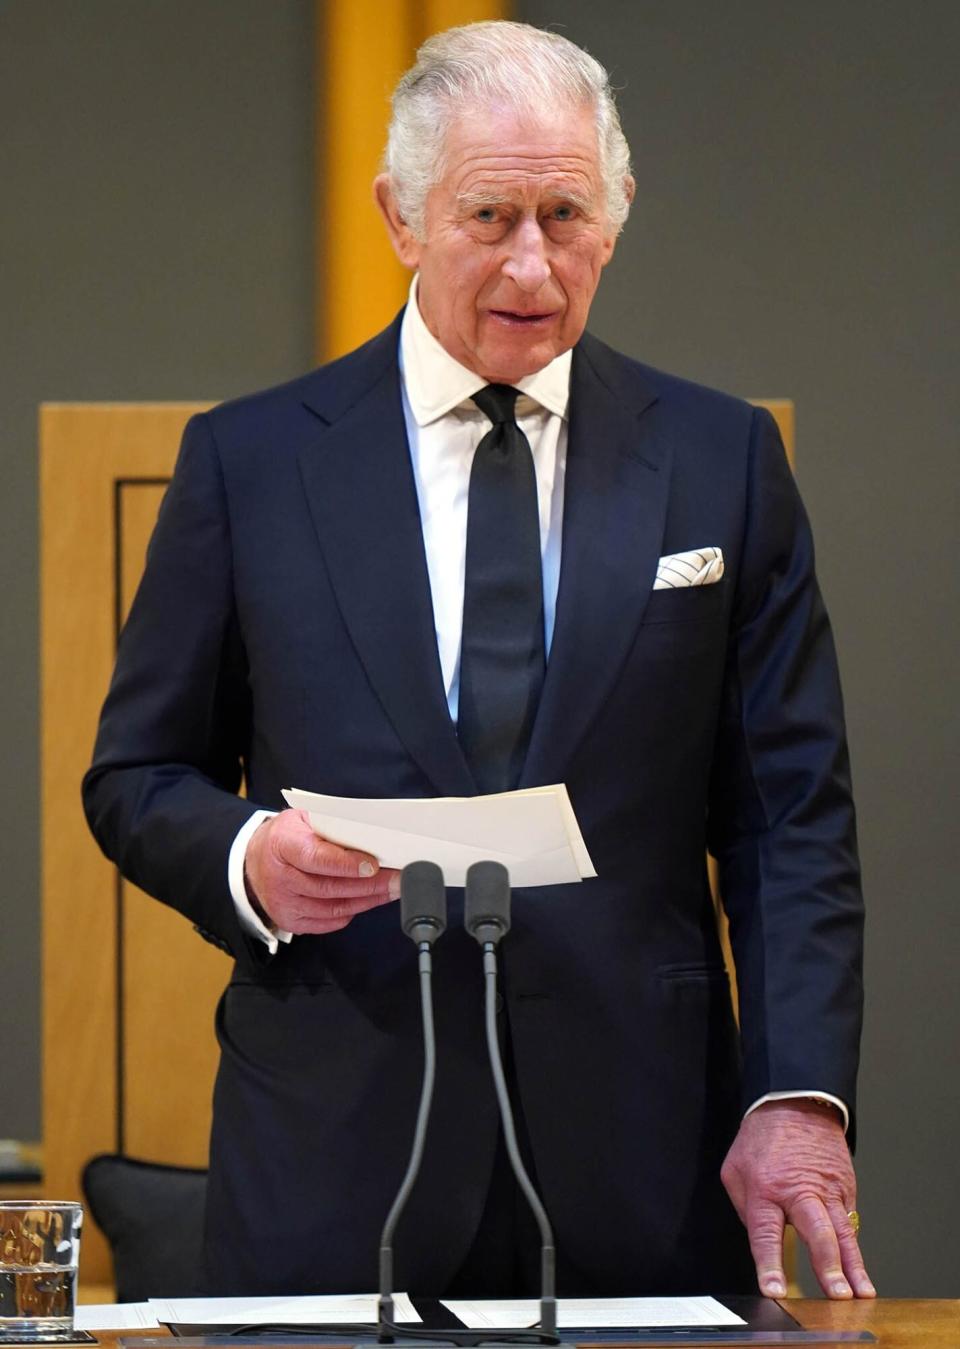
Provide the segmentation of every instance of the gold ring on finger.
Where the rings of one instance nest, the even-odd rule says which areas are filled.
[[[856,1209],[851,1209],[846,1215],[852,1229],[854,1236],[858,1238],[861,1228],[861,1221],[859,1213]]]

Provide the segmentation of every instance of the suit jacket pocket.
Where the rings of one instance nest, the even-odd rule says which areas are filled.
[[[722,614],[726,590],[725,578],[710,584],[651,591],[642,618],[642,625],[702,621]]]
[[[671,983],[680,982],[700,983],[712,980],[727,980],[727,969],[721,964],[701,962],[677,962],[656,967],[657,977],[662,981]]]

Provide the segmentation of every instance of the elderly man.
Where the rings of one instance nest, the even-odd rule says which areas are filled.
[[[560,1295],[749,1289],[783,1293],[783,1223],[797,1227],[829,1296],[873,1295],[854,1233],[855,1184],[844,1130],[851,1129],[859,1029],[861,904],[835,656],[815,580],[809,530],[769,415],[630,361],[584,333],[589,307],[634,193],[627,152],[604,70],[565,38],[517,24],[492,22],[434,36],[398,86],[378,204],[397,255],[416,274],[406,312],[362,349],[290,385],[222,406],[190,423],[123,639],[84,796],[97,839],[131,879],[182,912],[237,961],[221,1005],[207,1232],[208,1287],[218,1292],[331,1291],[374,1286],[378,1229],[403,1170],[418,1089],[420,1049],[413,952],[390,905],[399,879],[371,858],[316,837],[279,794],[287,784],[356,797],[457,795],[566,781],[599,876],[582,884],[516,893],[500,1014],[525,1151],[557,1231]],[[504,1157],[484,1049],[477,948],[457,928],[436,951],[440,1078],[424,1173],[398,1237],[398,1281],[418,1293],[526,1294],[537,1289],[537,1247]],[[718,858],[740,980],[741,1032],[735,1027],[704,867],[707,845]]]

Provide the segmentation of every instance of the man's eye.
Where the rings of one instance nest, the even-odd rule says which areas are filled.
[[[553,218],[562,222],[574,220],[576,212],[574,207],[568,204],[561,204],[556,207],[553,212]]]
[[[495,223],[498,217],[497,208],[490,206],[478,208],[475,218],[481,223]]]

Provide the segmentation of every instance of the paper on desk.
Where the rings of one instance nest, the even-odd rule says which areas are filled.
[[[699,1327],[745,1325],[745,1321],[711,1296],[690,1297],[592,1298],[561,1298],[557,1300],[557,1318],[559,1329],[615,1327]],[[528,1327],[538,1323],[540,1311],[538,1301],[525,1299],[488,1301],[445,1300],[443,1304],[471,1329]]]
[[[158,1328],[160,1323],[149,1304],[145,1302],[116,1304],[80,1304],[75,1309],[74,1324],[76,1329],[88,1331],[112,1331],[134,1329],[151,1329]]]
[[[150,1309],[161,1323],[216,1324],[311,1324],[364,1323],[377,1324],[377,1294],[331,1295],[150,1299]],[[397,1321],[421,1322],[420,1317],[406,1293],[394,1293],[394,1314]]]
[[[335,797],[286,788],[282,794],[290,807],[308,812],[313,830],[339,844],[371,852],[383,866],[401,868],[414,861],[429,860],[441,866],[447,886],[463,886],[467,868],[477,860],[499,861],[508,869],[513,887],[567,883],[596,875],[564,784],[482,796],[414,799],[364,799]]]

